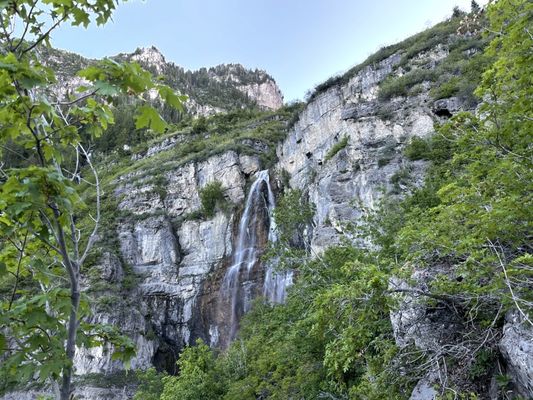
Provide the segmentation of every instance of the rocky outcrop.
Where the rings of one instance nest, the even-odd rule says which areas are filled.
[[[273,80],[269,79],[262,83],[255,83],[239,86],[236,87],[251,99],[255,101],[259,107],[269,110],[277,110],[283,106],[283,97],[279,88]]]
[[[412,392],[409,400],[434,400],[437,398],[438,394],[434,387],[436,382],[437,382],[437,378],[434,373],[430,373],[425,377],[419,380]]]
[[[188,97],[184,105],[188,113],[194,116],[210,116],[218,113],[255,106],[265,110],[276,110],[283,106],[283,96],[274,79],[264,71],[248,69],[239,64],[223,64],[209,68],[203,68],[193,71],[187,70],[172,62],[167,61],[162,53],[155,46],[136,49],[133,53],[122,53],[112,57],[119,61],[136,62],[156,76],[161,76],[169,86]],[[52,93],[57,99],[62,100],[75,93],[78,87],[89,84],[86,80],[77,76],[78,71],[99,61],[85,58],[76,54],[56,49],[47,48],[42,51],[42,62],[56,71],[58,82],[53,86]],[[162,105],[157,101],[159,96],[156,90],[150,90],[146,96],[158,107]]]
[[[260,107],[267,110],[277,110],[283,106],[283,96],[279,88],[273,78],[264,71],[258,70],[248,72],[241,64],[229,64],[227,65],[220,65],[209,69],[209,75],[215,80],[222,82],[229,82],[232,84]]]
[[[226,111],[223,108],[207,104],[202,104],[198,102],[192,98],[188,98],[184,105],[187,111],[191,114],[200,117],[200,116],[207,117]]]
[[[312,244],[314,251],[320,251],[338,241],[339,233],[347,233],[344,225],[348,222],[357,224],[366,210],[374,207],[384,192],[390,192],[395,189],[390,179],[401,170],[409,170],[412,185],[419,184],[424,174],[424,162],[410,162],[401,156],[403,147],[414,136],[425,137],[433,132],[434,115],[426,104],[428,100],[427,94],[423,93],[414,98],[393,100],[390,104],[378,104],[376,97],[379,82],[392,72],[400,57],[394,54],[374,67],[366,67],[352,78],[343,86],[335,86],[314,98],[301,113],[297,122],[285,141],[278,148],[278,168],[289,173],[291,186],[308,191],[310,200],[316,207]],[[347,140],[346,146],[335,154],[330,153],[331,149],[342,140]],[[379,114],[384,107],[396,110],[389,115],[384,116]]]
[[[462,327],[461,319],[444,300],[432,299],[437,302],[435,306],[429,306],[427,300],[431,299],[423,294],[431,293],[430,285],[440,271],[417,270],[412,274],[411,279],[412,284],[408,284],[403,280],[396,278],[391,280],[389,287],[398,300],[399,305],[391,313],[390,317],[396,342],[401,349],[413,343],[419,349],[439,354],[441,348],[446,344],[452,342]]]
[[[118,177],[114,194],[118,200],[118,208],[125,216],[117,226],[118,249],[116,254],[106,252],[94,267],[108,282],[119,284],[124,280],[126,265],[136,281],[127,298],[118,301],[111,309],[98,309],[93,322],[118,326],[135,341],[138,352],[131,364],[133,368],[145,369],[151,365],[171,371],[175,368],[175,360],[181,348],[201,336],[206,342],[213,342],[213,337],[218,335],[214,317],[201,315],[212,313],[201,306],[216,299],[226,261],[231,256],[236,217],[227,211],[218,210],[213,217],[208,219],[195,217],[201,208],[200,190],[213,181],[220,181],[227,204],[240,205],[244,202],[247,177],[251,178],[261,164],[256,156],[239,155],[232,150],[199,162],[191,162],[164,173],[164,184],[154,182],[150,175],[137,172]],[[81,375],[92,373],[113,373],[123,369],[122,362],[111,360],[112,347],[107,346],[78,350],[75,362],[77,373]],[[158,155],[158,151],[148,150],[145,158]],[[98,296],[115,296],[108,289]]]
[[[432,109],[435,115],[442,117],[450,117],[454,114],[463,109],[463,102],[459,98],[455,97],[450,98],[437,100],[433,104]]]
[[[526,321],[518,311],[510,312],[506,317],[506,322],[503,328],[503,337],[500,343],[499,347],[507,365],[509,375],[516,387],[518,393],[526,398],[533,398],[533,327],[530,321]]]
[[[132,338],[136,348],[136,354],[130,361],[131,368],[144,370],[152,366],[152,362],[157,346],[157,342],[147,336],[148,329],[147,322],[144,315],[140,312],[138,307],[119,307],[111,311],[105,312],[100,311],[95,313],[88,321],[92,323],[115,326],[121,328],[121,333]],[[89,374],[110,374],[125,370],[122,361],[112,359],[113,351],[113,347],[110,343],[105,345],[88,349],[84,348],[77,348],[74,363],[76,367],[76,374],[81,376]],[[115,306],[122,305],[118,302]]]
[[[141,64],[147,65],[155,70],[159,74],[162,72],[165,65],[167,63],[163,54],[154,46],[147,48],[139,48],[132,54],[131,59]]]

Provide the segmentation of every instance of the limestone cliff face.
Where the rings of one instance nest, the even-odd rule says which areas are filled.
[[[283,103],[283,97],[280,90],[274,81],[270,80],[266,80],[265,82],[259,83],[254,83],[238,86],[236,87],[247,95],[251,99],[253,99],[261,108],[269,110],[276,110],[282,107]]]
[[[201,188],[216,180],[221,182],[225,197],[233,204],[241,204],[245,196],[246,174],[253,174],[259,166],[257,159],[249,156],[240,156],[232,150],[201,162],[192,162],[166,173],[166,193],[162,197],[148,178],[133,174],[119,177],[115,194],[120,200],[118,210],[128,215],[117,227],[117,235],[122,263],[130,266],[137,281],[130,295],[135,299],[128,299],[117,308],[97,314],[98,322],[108,322],[119,326],[126,332],[131,334],[138,345],[137,354],[131,365],[135,368],[145,368],[152,365],[172,370],[179,350],[199,337],[209,342],[209,327],[198,323],[203,284],[211,275],[218,276],[225,260],[231,255],[234,219],[233,215],[219,210],[211,219],[203,220],[191,218],[201,207],[199,196]],[[76,367],[79,374],[94,372],[115,372],[122,369],[121,364],[103,356],[103,348],[78,351]],[[120,275],[121,261],[105,267],[114,275]],[[110,256],[106,256],[102,262],[109,260]],[[127,310],[122,310],[122,306],[128,306]]]
[[[317,207],[311,245],[317,252],[337,242],[340,233],[345,232],[346,222],[358,223],[365,208],[373,208],[384,192],[404,192],[407,188],[391,183],[391,178],[401,170],[409,170],[410,184],[419,184],[424,174],[424,162],[409,162],[402,155],[403,146],[414,136],[424,137],[431,134],[436,117],[432,111],[427,93],[422,93],[415,97],[394,99],[386,104],[376,101],[377,84],[391,73],[400,56],[393,55],[373,67],[364,68],[345,85],[333,87],[316,97],[305,109],[284,142],[278,148],[278,168],[289,172],[291,186],[308,191],[310,201]],[[344,140],[347,145],[335,154],[328,154],[335,145]],[[385,117],[380,114],[384,108],[392,110]]]
[[[226,65],[220,65],[209,69],[209,75],[215,80],[222,82],[229,82],[235,85],[235,87],[253,101],[260,107],[267,110],[277,110],[283,106],[283,96],[275,81],[263,70],[256,70],[252,72],[253,79],[244,67],[238,64],[230,64]]]

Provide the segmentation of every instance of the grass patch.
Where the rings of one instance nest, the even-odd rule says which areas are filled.
[[[437,77],[435,71],[427,69],[414,69],[401,76],[397,77],[389,77],[382,82],[379,87],[378,98],[379,100],[384,101],[389,100],[394,97],[407,96],[412,88],[421,83],[427,81],[435,81]]]
[[[348,136],[344,136],[341,140],[334,145],[332,147],[327,153],[325,156],[324,161],[328,161],[334,157],[340,150],[344,149],[347,145],[349,140]]]

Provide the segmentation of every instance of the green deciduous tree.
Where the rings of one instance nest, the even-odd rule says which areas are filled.
[[[112,108],[118,95],[132,95],[142,99],[144,93],[154,89],[162,100],[173,107],[180,108],[184,98],[176,94],[168,87],[152,80],[152,76],[135,63],[118,63],[108,58],[79,72],[85,83],[67,97],[61,97],[54,88],[57,83],[54,72],[38,54],[41,46],[50,46],[50,34],[63,24],[86,27],[91,22],[101,25],[108,21],[118,2],[114,0],[79,1],[75,0],[1,0],[0,5],[0,149],[2,156],[10,153],[9,164],[0,164],[0,313],[1,389],[7,389],[12,382],[24,383],[32,379],[61,381],[60,398],[65,400],[70,397],[74,354],[78,346],[92,347],[111,340],[115,346],[114,358],[129,359],[135,350],[130,339],[120,336],[112,327],[88,324],[85,320],[90,311],[89,304],[80,287],[80,270],[97,238],[100,218],[100,184],[89,153],[82,143],[81,136],[96,138],[113,122]],[[140,106],[135,119],[136,128],[147,128],[162,132],[167,125],[157,112],[146,103]],[[85,205],[78,194],[78,183],[83,180],[92,185],[96,194],[96,204]],[[83,213],[91,213],[93,221],[92,227],[80,223]]]
[[[163,377],[164,387],[160,400],[172,400],[176,399],[185,400],[215,400],[220,399],[223,393],[223,388],[224,382],[221,376],[217,376],[214,354],[209,347],[200,340],[198,340],[195,346],[186,348],[181,354],[178,363],[180,374],[178,377]]]

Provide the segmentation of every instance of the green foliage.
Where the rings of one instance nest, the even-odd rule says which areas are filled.
[[[326,162],[333,158],[339,151],[345,148],[348,144],[349,138],[348,136],[344,136],[342,139],[332,146],[330,150],[325,154],[324,161]]]
[[[280,269],[295,268],[299,268],[301,263],[309,256],[306,246],[307,239],[304,235],[306,229],[310,226],[314,213],[314,209],[300,190],[291,189],[284,192],[280,198],[274,211],[273,216],[276,226],[278,237],[277,243],[269,243],[269,247],[263,257],[266,261],[270,259],[275,260]]]
[[[469,379],[475,380],[484,377],[491,372],[493,366],[496,361],[495,358],[495,354],[489,349],[481,349],[477,354],[474,362],[470,369],[469,374]]]
[[[298,101],[296,101],[284,106],[286,107],[288,111],[292,113],[292,117],[289,120],[287,124],[287,128],[290,129],[299,121],[300,113],[304,108],[306,103]]]
[[[465,13],[457,6],[456,5],[453,9],[452,14],[452,18],[457,18],[457,19],[465,15]]]
[[[447,81],[442,83],[438,86],[432,89],[430,93],[434,99],[439,100],[437,99],[449,98],[454,96],[458,94],[461,89],[460,86],[462,82],[459,77],[453,76]]]
[[[213,400],[220,399],[224,389],[223,385],[223,381],[217,373],[214,355],[210,348],[199,339],[195,346],[186,348],[181,354],[178,363],[181,374],[177,377],[168,376],[163,378],[164,387],[160,399],[163,400],[172,400],[176,399],[185,400]]]
[[[206,217],[213,217],[217,206],[225,206],[226,201],[224,197],[224,192],[221,182],[217,181],[213,181],[205,186],[201,189],[199,194],[202,206],[202,210]]]
[[[192,127],[192,133],[195,134],[201,134],[207,132],[208,128],[207,120],[204,116],[200,116],[193,122]]]
[[[435,164],[448,161],[452,156],[453,152],[457,149],[457,144],[450,135],[448,130],[440,129],[437,134],[429,138],[413,137],[404,149],[404,154],[410,161],[421,160],[430,160],[436,163]]]
[[[412,161],[416,160],[427,159],[429,156],[430,150],[429,146],[428,141],[419,137],[415,136],[410,141],[404,150],[404,154],[408,159]]]
[[[139,380],[139,385],[135,394],[132,400],[159,400],[163,391],[163,382],[164,374],[159,374],[154,368],[150,368],[145,371],[137,372],[137,376]]]

